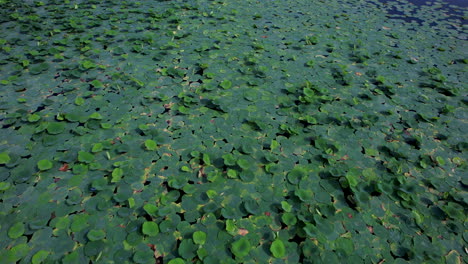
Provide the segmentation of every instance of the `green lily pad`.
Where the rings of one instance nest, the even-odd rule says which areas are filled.
[[[41,250],[39,251],[33,255],[31,262],[34,264],[38,264],[42,263],[46,260],[50,253],[50,252],[43,250]]]
[[[249,254],[251,249],[251,245],[249,240],[247,238],[243,237],[238,240],[232,243],[231,246],[231,251],[236,257],[241,259]]]
[[[124,174],[124,172],[122,168],[115,168],[112,172],[112,177],[111,182],[114,183],[119,182]]]
[[[277,239],[271,244],[270,249],[270,251],[275,258],[283,258],[286,254],[286,249],[284,244],[281,240]]]
[[[47,132],[52,135],[55,135],[63,133],[65,129],[66,125],[65,123],[59,122],[50,122],[47,127]]]
[[[92,153],[87,152],[83,151],[79,151],[78,154],[78,161],[85,163],[89,163],[93,162],[95,157],[94,156]]]
[[[35,122],[39,121],[41,118],[41,116],[37,114],[32,114],[28,116],[28,122],[34,123]]]
[[[287,212],[281,216],[281,218],[283,223],[290,227],[294,226],[297,222],[297,219],[295,215],[291,213]]]
[[[29,252],[31,250],[27,244],[23,243],[21,244],[19,244],[11,248],[9,251],[14,256],[13,259],[17,261],[21,259],[26,256]]]
[[[99,80],[94,80],[89,83],[95,88],[104,88],[104,84]]]
[[[147,249],[149,250],[136,251],[133,257],[133,261],[135,261],[135,263],[150,263],[154,261],[154,254],[151,250]]]
[[[95,241],[100,240],[105,238],[106,234],[104,230],[93,230],[95,229],[91,230],[87,233],[87,238],[91,241]]]
[[[24,224],[22,222],[18,222],[16,223],[8,229],[8,237],[15,239],[20,237],[24,234],[25,230]]]
[[[39,170],[43,171],[51,169],[53,167],[53,163],[51,161],[44,159],[45,160],[40,160],[37,164],[37,168],[38,166]]]
[[[186,264],[186,263],[183,259],[179,258],[176,258],[171,260],[167,263],[170,264]]]
[[[251,167],[251,163],[248,161],[244,159],[241,159],[237,160],[237,165],[240,165],[238,166],[245,170],[249,169]]]
[[[157,144],[154,140],[148,139],[147,139],[144,143],[147,150],[153,151],[157,149]]]
[[[291,212],[292,210],[292,205],[291,205],[286,201],[281,201],[281,206],[285,212]]]
[[[205,232],[201,231],[197,231],[193,233],[193,239],[194,243],[200,245],[204,245],[206,242],[207,234]]]
[[[76,97],[75,101],[73,102],[78,106],[80,106],[84,104],[85,103],[85,99],[81,97]]]
[[[185,259],[191,259],[196,256],[196,250],[199,248],[193,243],[192,239],[184,239],[180,244],[178,249],[178,253]]]
[[[232,82],[229,80],[224,80],[220,83],[220,87],[224,89],[230,89],[232,85]]]
[[[0,182],[0,191],[4,191],[8,190],[11,186],[12,185],[8,182]]]
[[[6,163],[10,162],[11,159],[7,152],[4,152],[0,153],[0,164],[8,164]]]
[[[150,236],[156,236],[159,232],[159,228],[157,224],[158,223],[152,222],[144,222],[142,226],[142,230],[143,234]]]
[[[95,112],[90,115],[89,116],[90,119],[99,120],[101,120],[103,118],[101,114],[97,112]]]

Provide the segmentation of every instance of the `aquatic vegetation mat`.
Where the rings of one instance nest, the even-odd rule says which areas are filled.
[[[452,7],[461,15],[446,16],[442,2],[418,7],[402,1],[389,3],[357,0],[295,1],[180,0],[172,1],[0,1],[0,263],[344,263],[462,263],[467,257],[467,114],[467,84],[466,27],[462,23],[467,8]],[[420,18],[416,21],[392,15],[393,9]]]

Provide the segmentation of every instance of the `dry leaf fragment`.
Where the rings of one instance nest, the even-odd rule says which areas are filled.
[[[248,230],[243,228],[239,228],[238,232],[237,233],[242,236],[244,236],[248,234],[250,232]]]

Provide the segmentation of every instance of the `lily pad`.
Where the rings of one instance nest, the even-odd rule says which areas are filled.
[[[144,222],[142,228],[143,235],[144,234],[150,236],[156,236],[159,232],[159,228],[157,224],[158,223],[152,222]]]
[[[6,163],[10,162],[11,159],[7,152],[4,152],[0,153],[0,164],[8,164]]]
[[[248,239],[243,237],[238,240],[232,243],[231,246],[231,252],[238,258],[242,259],[242,258],[247,256],[249,253],[251,249],[251,245]]]
[[[106,234],[104,230],[93,230],[95,229],[91,230],[87,233],[87,238],[91,241],[95,241],[100,240],[105,238]]]
[[[200,245],[204,245],[206,243],[207,235],[205,232],[201,231],[197,231],[193,233],[193,239],[194,243]]]
[[[37,164],[37,166],[39,169],[39,170],[43,171],[51,169],[53,167],[53,163],[49,160],[45,159],[44,160],[40,160]]]
[[[147,139],[144,144],[145,144],[146,149],[152,151],[156,150],[157,148],[157,144],[154,140],[148,139]]]
[[[24,223],[20,222],[18,222],[16,223],[8,229],[8,237],[15,239],[20,237],[24,234],[25,230]]]
[[[272,254],[275,258],[283,258],[286,254],[286,249],[284,244],[281,240],[277,239],[271,244],[270,249],[270,250]]]

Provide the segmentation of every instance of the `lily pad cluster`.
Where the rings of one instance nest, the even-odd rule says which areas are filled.
[[[250,1],[224,0],[126,1],[32,1],[0,0],[0,47],[0,263],[342,263],[462,263],[467,256],[467,172],[466,109],[467,57],[463,50],[466,39],[462,21],[468,10],[434,1],[434,5],[415,6],[401,1]]]

